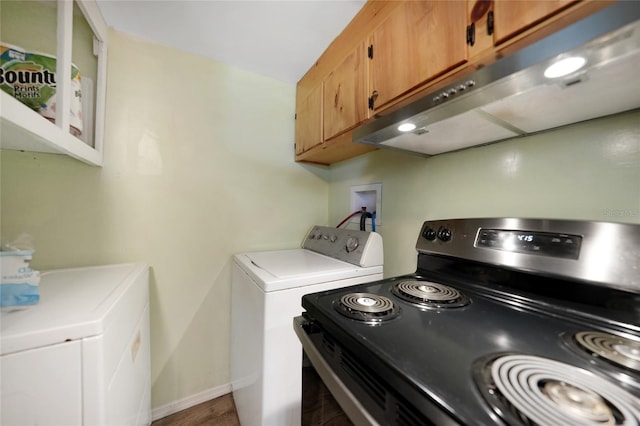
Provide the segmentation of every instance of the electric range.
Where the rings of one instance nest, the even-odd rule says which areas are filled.
[[[294,320],[294,327],[303,345],[306,366],[313,369],[339,407],[344,424],[419,425],[640,425],[640,226],[614,223],[504,218],[500,219],[461,219],[424,222],[419,234],[417,268],[415,273],[355,286],[305,295],[301,301],[306,313]],[[306,397],[303,383],[303,424],[341,424],[336,414],[314,414],[314,407],[325,405]]]

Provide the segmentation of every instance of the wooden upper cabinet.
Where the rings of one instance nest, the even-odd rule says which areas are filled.
[[[369,94],[373,96],[374,106],[376,110],[405,93],[433,78],[465,62],[467,58],[466,33],[466,1],[457,1],[420,0],[404,2],[393,11],[373,32],[371,38],[372,51]]]
[[[297,85],[296,160],[320,164],[331,164],[373,150],[371,146],[353,143],[351,131],[377,114],[382,114],[446,85],[448,81],[470,73],[528,45],[606,6],[609,1],[545,0],[368,0],[350,24],[334,41]],[[470,28],[474,30],[472,40],[467,44]],[[368,99],[372,100],[373,108],[369,108]]]
[[[364,51],[364,43],[361,43],[340,63],[336,67],[324,80],[324,96],[323,100],[324,124],[324,139],[328,140],[344,132],[352,129],[365,120],[368,116],[368,112],[366,100],[366,65]]]
[[[495,45],[499,44],[517,34],[576,2],[575,0],[520,0],[516,1],[510,0],[495,0],[493,5],[495,34],[494,39]]]
[[[295,149],[296,155],[307,151],[323,142],[322,127],[322,83],[316,85],[305,89],[305,88],[298,86],[296,97],[296,114],[295,137],[296,142]]]

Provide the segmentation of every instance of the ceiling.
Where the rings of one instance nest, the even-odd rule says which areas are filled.
[[[108,25],[118,30],[141,39],[180,49],[295,85],[335,38],[347,25],[364,4],[366,0],[293,0],[285,1],[259,0],[255,1],[235,0],[96,0]]]

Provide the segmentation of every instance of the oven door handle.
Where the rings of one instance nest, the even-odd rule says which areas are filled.
[[[302,326],[309,323],[302,315],[294,318],[293,323],[295,332],[299,339],[305,352],[319,376],[327,387],[332,395],[352,422],[356,425],[364,425],[379,426],[379,424],[369,413],[349,390],[336,374],[332,370],[328,363],[324,360]]]

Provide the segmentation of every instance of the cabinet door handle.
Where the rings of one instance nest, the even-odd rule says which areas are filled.
[[[494,13],[495,12],[491,11],[488,13],[487,20],[487,31],[488,35],[492,35],[494,31]]]
[[[373,110],[374,108],[374,103],[378,96],[378,92],[374,90],[372,93],[372,94],[368,99],[368,106],[370,110]]]
[[[473,46],[475,43],[475,23],[471,23],[466,29],[466,41],[468,45]]]

